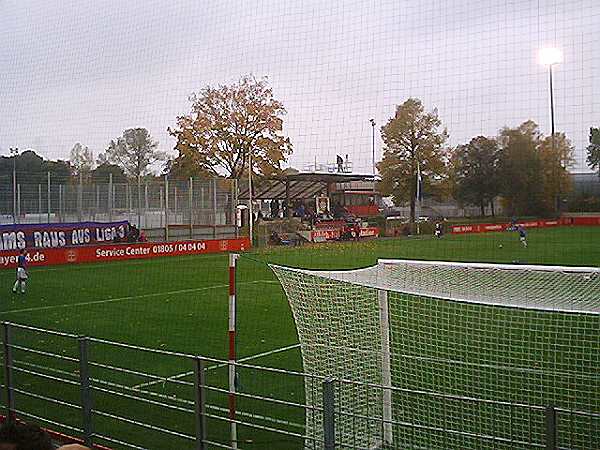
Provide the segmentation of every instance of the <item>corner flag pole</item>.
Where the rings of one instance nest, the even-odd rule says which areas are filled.
[[[228,369],[229,381],[229,390],[228,399],[230,426],[231,449],[237,449],[237,436],[236,411],[236,344],[236,267],[236,263],[239,255],[232,252],[229,256],[229,325],[228,329],[229,341],[229,365]]]

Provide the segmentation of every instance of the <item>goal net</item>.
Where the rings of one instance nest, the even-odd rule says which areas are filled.
[[[514,442],[543,442],[544,416],[513,405],[553,406],[578,411],[597,412],[600,404],[600,356],[598,350],[600,331],[600,269],[583,267],[536,266],[396,260],[379,260],[377,265],[363,269],[343,271],[315,271],[271,265],[284,289],[296,321],[305,372],[347,380],[338,385],[336,392],[336,443],[361,448],[482,448],[482,439],[492,439],[497,448],[514,448]],[[320,415],[309,409],[306,420],[307,434],[315,437],[323,433]],[[306,384],[307,403],[319,404],[318,387]],[[577,440],[578,417],[572,415],[568,424]],[[489,400],[487,403],[468,399]]]

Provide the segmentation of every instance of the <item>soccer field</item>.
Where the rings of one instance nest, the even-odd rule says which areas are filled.
[[[158,349],[223,359],[227,359],[228,257],[224,254],[41,268],[31,268],[27,295],[13,295],[10,291],[14,277],[13,270],[0,271],[0,284],[5,287],[0,308],[2,320],[37,327]],[[378,258],[394,258],[590,266],[597,266],[600,259],[600,228],[564,228],[530,230],[527,249],[521,246],[515,233],[499,233],[447,236],[440,240],[429,238],[385,239],[356,243],[325,244],[292,248],[257,249],[244,255],[238,263],[237,353],[239,360],[251,363],[301,372],[302,366],[295,327],[287,301],[279,284],[266,263],[318,269],[341,269],[362,267],[374,264]],[[92,356],[117,366],[181,380],[189,380],[190,368],[177,358],[159,358],[150,354],[98,344],[91,350]],[[193,433],[193,423],[188,415],[175,411],[170,416],[142,404],[135,409],[125,399],[107,395],[96,403],[111,411],[126,407],[128,415],[184,432]],[[251,374],[240,373],[241,388],[263,393],[276,391],[285,400],[300,402],[304,401],[304,387],[301,379]],[[157,438],[157,434],[104,416],[95,425],[104,433],[151,448],[191,448],[191,443],[174,447],[172,438]],[[146,389],[157,394],[187,398],[186,387],[157,382],[131,373],[113,374],[115,384]],[[75,355],[76,347],[65,339],[22,330],[14,333],[14,340],[50,352],[62,351],[64,355]],[[43,399],[17,398],[17,405],[44,417],[78,425],[78,412],[48,406]],[[303,425],[304,412],[279,411],[266,405],[240,400],[239,409],[271,417],[270,427],[278,420],[289,421],[290,430]],[[271,433],[241,429],[242,448],[301,448],[299,440],[282,441],[278,447]],[[51,380],[40,380],[23,372],[17,380],[18,385],[54,397],[61,391],[76,402],[79,394],[73,387],[60,387]],[[46,365],[54,370],[75,373],[75,369],[40,354],[21,354],[17,351],[14,358],[27,364]],[[212,430],[215,440],[227,431],[223,424],[215,424]],[[226,406],[226,396],[214,394],[214,404]],[[213,373],[225,380],[225,368],[215,366]],[[600,330],[592,329],[589,336],[597,337]]]

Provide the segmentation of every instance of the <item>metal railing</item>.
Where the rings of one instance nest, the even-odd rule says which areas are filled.
[[[236,411],[232,416],[228,404],[227,369],[231,363],[218,359],[139,346],[5,322],[2,326],[3,367],[2,390],[7,420],[32,420],[56,432],[76,437],[86,445],[133,449],[210,448],[354,449],[373,448],[493,448],[592,449],[599,442],[600,414],[567,410],[552,406],[527,405],[383,386],[243,363],[234,363],[239,379],[236,395]],[[393,418],[383,418],[380,400],[387,390],[395,404]],[[364,409],[347,409],[344,398],[365,398]],[[238,426],[238,441],[230,442],[229,428],[233,422]],[[418,405],[432,407],[427,414],[417,416]]]

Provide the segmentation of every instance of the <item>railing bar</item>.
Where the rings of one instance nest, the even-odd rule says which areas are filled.
[[[138,426],[144,428],[182,438],[195,441],[195,437],[182,433],[164,428],[154,425],[148,424],[124,417],[98,410],[94,410],[94,414],[113,419],[118,420]]]
[[[15,411],[18,415],[29,418],[42,422],[50,424],[54,426],[60,427],[73,432],[78,433],[82,433],[83,431],[82,429],[62,423],[54,421],[50,419],[17,409]]]
[[[80,383],[69,380],[62,379],[48,375],[43,374],[27,370],[27,369],[20,368],[18,367],[12,366],[12,369],[18,371],[18,372],[27,373],[31,375],[37,376],[39,377],[61,382],[72,385],[79,386],[79,384]]]
[[[47,397],[39,394],[33,394],[35,393],[25,391],[17,388],[13,388],[12,391],[29,397],[34,398],[57,404],[64,406],[70,407],[76,409],[80,409],[80,405],[75,404],[60,400],[51,397]]]
[[[77,358],[66,356],[61,355],[53,353],[21,346],[14,344],[10,344],[10,348],[16,349],[30,353],[46,356],[59,359],[66,360],[72,362],[80,362]]]
[[[90,362],[89,364],[90,366],[99,367],[104,369],[113,370],[117,372],[128,373],[128,374],[137,375],[141,377],[155,379],[153,380],[160,381],[166,380],[174,383],[181,384],[186,383],[185,386],[189,382],[179,382],[179,380],[173,380],[169,379],[173,376],[168,377],[164,377],[159,375],[143,372],[138,371],[117,366],[113,366],[105,364],[100,363]],[[193,386],[193,383],[189,383],[190,386]]]
[[[109,442],[121,445],[138,450],[147,450],[147,448],[134,445],[118,439],[112,438],[107,437],[107,436],[95,433],[94,432],[93,437]]]
[[[73,373],[65,370],[54,368],[49,367],[20,360],[18,360],[13,362],[13,367],[16,367],[16,363],[38,369],[45,370],[49,372],[58,373],[65,375],[67,375],[77,377]]]
[[[11,327],[29,330],[44,333],[42,334],[47,334],[60,336],[72,338],[78,338],[79,336],[74,334],[62,332],[46,329],[25,325],[15,323],[11,322],[4,322],[9,324]]]
[[[183,412],[191,413],[195,412],[191,409],[185,408],[175,405],[171,405],[148,399],[140,397],[137,397],[123,393],[121,393],[104,388],[94,387],[91,387],[92,390],[126,398],[157,406],[159,406]]]

